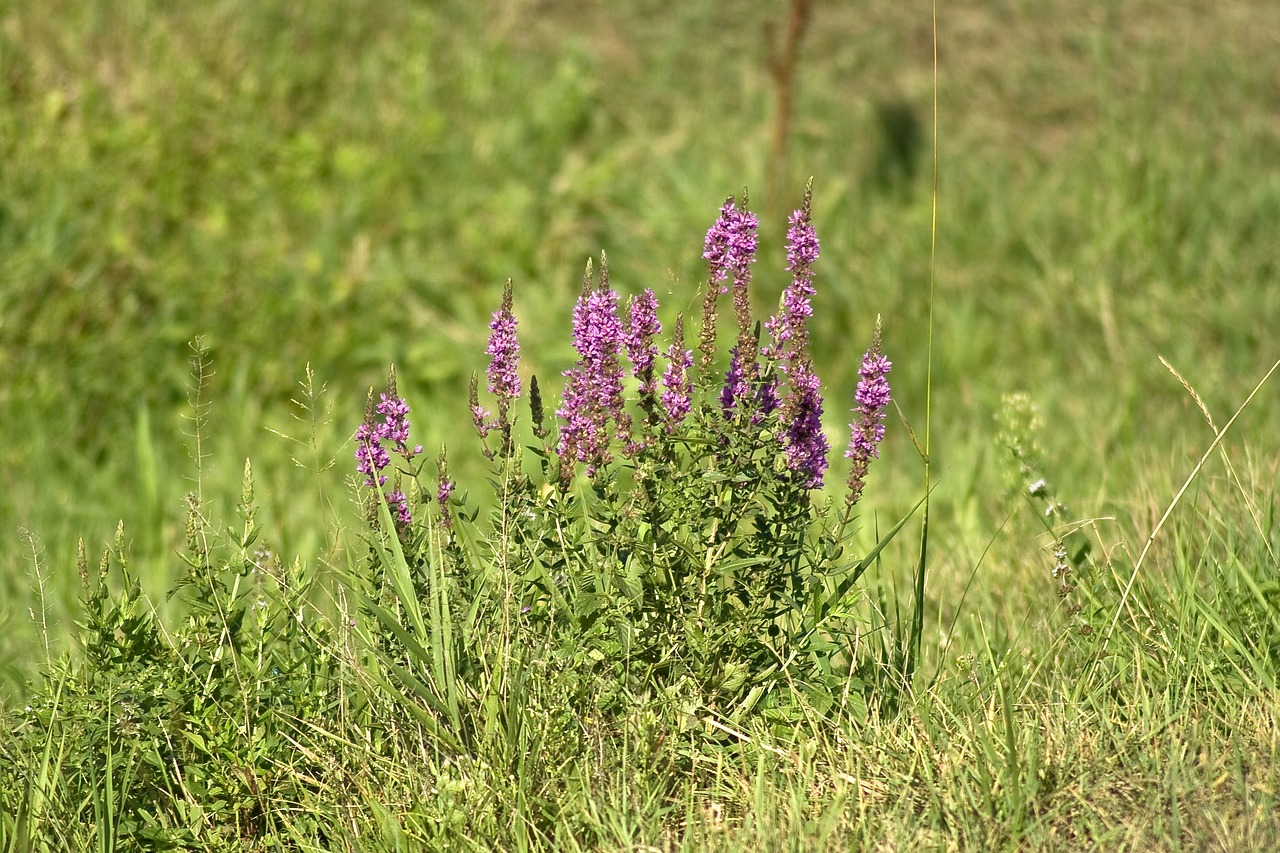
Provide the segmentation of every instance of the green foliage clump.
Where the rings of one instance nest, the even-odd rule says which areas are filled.
[[[182,597],[188,617],[173,634],[166,632],[130,570],[123,524],[92,575],[81,542],[79,568],[83,583],[82,655],[51,660],[43,684],[26,708],[9,716],[3,747],[10,771],[0,775],[0,799],[11,812],[2,828],[21,849],[176,850],[245,849],[242,845],[287,831],[297,837],[322,838],[317,817],[291,811],[337,780],[320,781],[333,767],[315,761],[313,722],[331,715],[338,700],[339,672],[324,621],[312,618],[308,598],[311,581],[298,567],[285,568],[268,546],[259,545],[251,470],[246,462],[241,530],[219,547],[194,494],[189,497],[187,571],[172,592]]]

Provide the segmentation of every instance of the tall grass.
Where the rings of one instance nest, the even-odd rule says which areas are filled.
[[[583,10],[579,4],[385,4],[303,11],[231,1],[185,8],[15,0],[0,13],[0,470],[0,687],[6,703],[0,811],[0,849],[124,849],[149,825],[194,848],[842,849],[868,847],[1239,849],[1274,847],[1276,577],[1270,384],[1220,430],[1272,363],[1279,188],[1273,116],[1276,8],[1242,0],[1191,13],[1148,2],[1084,12],[1067,3],[937,9],[936,207],[925,149],[934,62],[927,8],[904,16],[900,4],[812,5],[795,73],[788,173],[773,185],[769,23],[782,32],[788,3],[734,10],[703,2]],[[827,391],[849,393],[875,313],[883,314],[898,405],[852,547],[865,555],[921,498],[910,428],[928,436],[928,561],[901,535],[867,568],[860,652],[884,662],[918,643],[916,691],[870,695],[826,730],[640,713],[618,732],[573,715],[537,657],[510,656],[467,698],[428,654],[421,689],[376,661],[374,637],[390,620],[362,622],[352,580],[365,570],[367,525],[346,475],[365,392],[395,362],[424,446],[449,442],[451,472],[486,514],[486,462],[464,451],[466,386],[504,280],[514,278],[528,369],[549,378],[573,364],[567,331],[582,258],[606,249],[621,290],[658,292],[665,324],[696,311],[697,235],[709,207],[746,184],[763,210],[787,206],[772,194],[815,174],[814,220],[826,225],[811,342]],[[1042,422],[1032,480],[1015,470],[1011,498],[995,417],[1019,389]],[[768,306],[782,289],[781,221],[765,219],[754,296]],[[204,421],[193,431],[187,346],[203,334],[213,369],[200,383]],[[471,700],[480,724],[466,761],[445,756],[438,746]],[[77,579],[79,537],[107,550],[105,587]],[[237,639],[207,656],[183,637],[224,634],[248,603]],[[252,457],[255,545],[245,545],[244,458]],[[846,439],[843,398],[823,423],[836,448]],[[170,600],[194,560],[206,574]],[[114,665],[87,663],[94,637]],[[158,798],[186,810],[156,817]]]

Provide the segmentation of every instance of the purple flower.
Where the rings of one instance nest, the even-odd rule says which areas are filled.
[[[730,364],[725,377],[725,381],[719,397],[719,401],[726,416],[730,416],[736,407],[739,400],[745,400],[749,390],[748,382],[743,373],[739,355],[740,351],[739,346],[734,346],[731,350]]]
[[[402,525],[407,526],[411,524],[412,519],[408,504],[408,500],[401,490],[396,490],[386,495],[388,505],[395,510],[395,519]]]
[[[491,332],[486,350],[491,359],[487,374],[489,392],[498,399],[500,408],[505,409],[521,393],[521,385],[517,370],[519,355],[519,346],[516,333],[517,321],[512,309],[512,284],[509,278],[504,289],[500,310],[495,312],[489,325]]]
[[[807,362],[800,362],[793,371],[784,417],[788,424],[784,437],[784,451],[787,464],[802,487],[812,489],[821,487],[824,473],[828,465],[826,456],[829,446],[821,426],[821,418],[823,407],[819,380]]]
[[[559,454],[562,460],[586,462],[589,476],[609,460],[608,449],[611,437],[607,427],[610,420],[617,422],[620,433],[628,432],[623,410],[622,373],[619,356],[624,340],[624,330],[618,315],[618,296],[608,287],[606,273],[602,267],[601,287],[595,290],[584,289],[573,311],[573,345],[579,354],[577,365],[564,373],[567,379],[562,406],[556,413],[565,423],[560,433]]]
[[[661,331],[661,325],[657,315],[658,302],[655,294],[647,288],[641,295],[632,299],[629,312],[629,321],[626,336],[626,348],[633,367],[632,375],[640,382],[639,393],[643,396],[652,396],[656,390],[653,369],[657,353],[655,338]]]
[[[392,394],[380,394],[380,402],[377,408],[377,412],[385,417],[382,425],[383,437],[393,443],[397,451],[402,455],[411,456],[421,452],[421,448],[417,447],[411,454],[408,450],[407,445],[410,424],[407,418],[409,411],[407,403],[402,399]]]
[[[387,477],[381,473],[391,462],[387,443],[391,444],[391,449],[407,460],[422,452],[421,446],[408,447],[410,424],[408,418],[409,406],[397,393],[394,370],[389,377],[387,392],[381,394],[379,403],[374,407],[371,390],[367,401],[365,419],[358,429],[355,438],[357,445],[355,453],[357,471],[365,476],[364,485],[371,488],[386,485]],[[397,489],[386,496],[389,505],[397,507],[400,520],[407,525],[410,521],[407,498]]]
[[[775,377],[769,376],[759,382],[756,395],[757,409],[751,418],[752,426],[759,425],[763,419],[778,409],[780,402],[777,389],[778,383]]]
[[[749,281],[750,273],[749,268],[754,259],[757,247],[756,230],[759,222],[755,215],[736,206],[734,199],[731,195],[725,202],[716,221],[708,231],[704,243],[704,257],[708,262],[711,284],[720,285],[720,292],[728,292],[723,282],[730,277],[736,283]]]
[[[792,282],[784,292],[781,302],[781,313],[773,317],[766,323],[772,342],[765,350],[767,356],[779,361],[781,370],[788,372],[794,368],[796,360],[805,357],[808,343],[807,323],[813,312],[810,299],[816,292],[812,282],[814,274],[812,268],[818,257],[820,248],[816,232],[810,222],[811,204],[811,192],[807,188],[802,208],[793,212],[790,218],[787,240],[788,271],[792,273]]]
[[[364,485],[371,487],[375,486],[375,474],[377,485],[385,484],[387,478],[377,473],[390,464],[390,456],[382,443],[383,438],[378,425],[366,422],[358,428],[355,438],[357,445],[355,455],[358,473],[366,475]]]
[[[691,397],[692,389],[689,374],[693,362],[692,351],[684,349],[684,328],[683,315],[678,315],[673,332],[673,339],[666,353],[668,366],[662,377],[662,385],[661,402],[666,414],[668,433],[683,421],[691,409]]]
[[[634,458],[647,447],[652,428],[660,422],[654,366],[657,355],[655,339],[662,329],[657,313],[657,298],[651,290],[647,289],[632,299],[629,307],[625,343],[632,365],[632,374],[638,381],[639,406],[644,414],[645,429],[641,431],[641,435],[625,445],[624,455]]]
[[[516,333],[517,321],[512,310],[512,284],[509,278],[505,285],[500,309],[494,313],[489,327],[491,331],[486,352],[492,358],[487,371],[488,391],[496,397],[497,415],[495,419],[486,423],[484,419],[488,415],[473,404],[473,417],[484,438],[489,429],[496,428],[502,436],[501,452],[504,457],[510,457],[514,449],[512,440],[510,410],[511,404],[520,395],[521,385],[517,370],[519,358],[519,346]],[[491,452],[486,447],[486,456]]]
[[[757,234],[758,218],[744,207],[739,207],[731,195],[724,203],[716,220],[706,234],[703,257],[708,262],[709,282],[703,305],[702,327],[699,337],[699,384],[709,384],[712,374],[711,367],[715,358],[717,317],[716,299],[719,294],[728,291],[727,281],[732,281],[734,310],[739,330],[738,338],[744,376],[749,380],[755,373],[754,340],[750,333],[750,315],[749,298],[750,266],[754,261],[758,243]]]
[[[808,280],[812,278],[812,266],[818,259],[820,252],[820,246],[816,231],[811,223],[811,189],[807,188],[802,208],[793,212],[789,220],[789,228],[787,236],[787,253],[788,263],[787,270],[796,277]]]
[[[855,393],[854,421],[850,425],[851,437],[849,446],[844,455],[852,461],[848,482],[847,505],[851,507],[857,503],[863,491],[870,460],[878,457],[878,448],[885,434],[884,420],[886,409],[891,400],[890,386],[886,378],[893,364],[881,353],[881,337],[879,319],[877,323],[872,344],[864,356],[859,373],[860,377]]]

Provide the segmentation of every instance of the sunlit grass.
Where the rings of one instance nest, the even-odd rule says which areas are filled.
[[[448,792],[475,847],[732,849],[964,847],[970,849],[1264,849],[1277,843],[1274,675],[1277,647],[1272,388],[1265,386],[1165,524],[1125,594],[1150,534],[1215,434],[1159,355],[1184,375],[1220,427],[1275,359],[1280,131],[1270,104],[1280,65],[1267,35],[1280,27],[1274,4],[1238,1],[1191,12],[1148,1],[1095,11],[1057,3],[939,8],[939,182],[929,611],[918,695],[895,713],[818,743],[763,729],[732,737],[715,767],[672,766],[671,720],[656,720],[554,776],[507,780],[480,769],[390,760],[336,728],[308,734],[352,761],[321,797],[279,808],[281,828],[308,806],[332,825],[335,846],[382,850],[445,837],[429,805]],[[724,12],[711,2],[581,10],[581,4],[348,4],[305,11],[232,1],[188,6],[15,1],[0,12],[0,624],[0,693],[21,708],[46,656],[74,646],[77,538],[95,554],[124,518],[132,566],[164,621],[182,612],[163,595],[184,569],[186,494],[199,487],[215,528],[232,523],[246,456],[253,459],[262,534],[278,554],[332,579],[358,559],[361,512],[347,486],[365,391],[394,363],[428,449],[449,442],[455,475],[481,499],[485,474],[467,427],[466,379],[482,365],[485,321],[507,277],[514,279],[530,369],[552,380],[573,361],[566,334],[583,258],[607,250],[621,289],[658,291],[668,327],[678,309],[693,315],[706,210],[746,185],[762,209],[795,202],[765,197],[770,96],[764,23],[780,22],[785,3]],[[787,185],[795,195],[812,174],[824,251],[813,335],[817,367],[833,396],[826,427],[839,448],[859,356],[880,313],[904,423],[922,428],[930,218],[928,139],[932,82],[929,15],[888,1],[815,8],[800,69]],[[995,417],[1009,392],[1025,390],[1042,415],[1041,467],[1091,545],[1100,610],[1089,624],[1060,597],[1041,507],[1009,501]],[[870,543],[918,501],[918,459],[894,415],[868,494],[863,538]],[[531,794],[565,803],[558,837],[510,826],[492,806]],[[190,416],[189,342],[202,334],[213,356],[199,466]],[[885,610],[910,600],[911,549],[904,544],[875,573]],[[766,221],[756,304],[770,307],[784,285],[777,223]],[[37,763],[44,778],[74,770],[52,730]],[[362,732],[393,717],[370,697]]]

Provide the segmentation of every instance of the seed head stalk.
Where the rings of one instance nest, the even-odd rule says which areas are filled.
[[[924,470],[924,492],[919,553],[915,574],[913,610],[910,639],[904,669],[905,680],[910,684],[918,661],[923,631],[924,597],[927,561],[930,496],[932,490],[931,469],[932,371],[934,345],[936,279],[938,186],[938,64],[937,5],[935,0],[932,9],[933,88],[932,106],[933,110],[931,217],[929,281],[924,442],[921,452]]]

